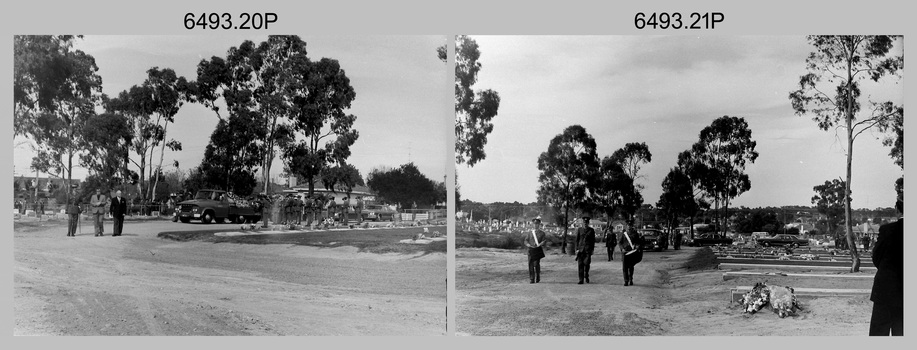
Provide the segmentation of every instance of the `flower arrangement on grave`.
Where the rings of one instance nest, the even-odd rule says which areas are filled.
[[[798,310],[803,310],[799,305],[793,288],[784,286],[769,286],[765,283],[756,283],[752,290],[745,294],[740,302],[743,308],[743,313],[753,314],[759,311],[766,306],[770,305],[773,310],[781,318],[794,314]]]

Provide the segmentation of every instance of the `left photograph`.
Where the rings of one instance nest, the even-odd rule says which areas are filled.
[[[14,37],[13,187],[14,335],[445,335],[447,298],[446,175],[452,165],[444,150],[451,150],[452,115],[449,110],[453,69],[440,58],[446,36],[137,36],[25,35]]]

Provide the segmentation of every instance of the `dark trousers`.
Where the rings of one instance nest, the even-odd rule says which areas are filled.
[[[534,259],[530,258],[528,261],[528,265],[530,278],[530,281],[540,281],[540,259]]]
[[[114,221],[113,228],[113,236],[120,236],[122,233],[124,219],[124,215],[117,215],[113,217]]]
[[[614,260],[614,246],[608,246],[606,247],[608,256],[608,261],[610,261]]]
[[[624,255],[622,258],[623,272],[624,278],[626,282],[634,283],[633,282],[634,268],[637,263],[636,259],[630,255]],[[639,254],[638,252],[634,254]]]
[[[883,303],[874,303],[870,323],[869,336],[903,336],[903,319],[904,311],[902,306],[894,306]]]
[[[69,215],[68,236],[74,236],[77,232],[77,227],[79,218],[79,214],[71,214]]]
[[[591,254],[583,252],[578,255],[577,260],[578,271],[579,281],[583,281],[585,277],[588,280],[591,261]]]

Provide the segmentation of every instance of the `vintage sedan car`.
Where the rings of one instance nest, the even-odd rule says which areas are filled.
[[[733,239],[724,235],[715,233],[705,233],[707,234],[702,234],[694,238],[689,244],[691,246],[703,246],[726,245],[730,245],[733,243]]]
[[[365,206],[364,212],[364,219],[372,221],[393,221],[396,214],[396,211],[387,206],[374,204],[370,204]]]
[[[758,238],[757,240],[757,244],[765,247],[776,246],[788,246],[792,247],[803,246],[808,246],[809,243],[808,240],[799,238],[795,235],[783,234],[778,234],[774,236]]]
[[[661,251],[668,248],[669,244],[668,241],[668,234],[660,230],[656,229],[637,229],[637,233],[643,238],[643,250],[648,250]]]

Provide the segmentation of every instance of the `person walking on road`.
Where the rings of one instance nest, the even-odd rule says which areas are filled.
[[[127,210],[127,205],[125,199],[121,196],[121,192],[119,189],[116,193],[115,198],[112,199],[110,207],[110,212],[114,220],[113,236],[119,236],[122,234],[124,218],[125,214]]]
[[[79,220],[79,216],[81,211],[79,205],[76,204],[78,200],[74,197],[71,197],[69,202],[66,207],[66,211],[69,218],[68,223],[68,232],[67,236],[74,237],[77,232]]]
[[[613,230],[612,226],[609,224],[605,226],[605,232],[604,239],[608,257],[608,261],[614,260],[614,250],[617,244],[617,238],[615,233]]]
[[[589,226],[590,221],[590,217],[584,215],[582,218],[582,227],[577,228],[573,245],[573,250],[575,251],[578,270],[578,274],[579,280],[578,284],[589,283],[589,273],[591,262],[591,255],[593,254],[595,245],[595,230]]]
[[[540,283],[540,260],[545,256],[543,246],[545,243],[545,234],[541,229],[541,217],[539,216],[532,220],[533,228],[527,233],[523,242],[528,249],[528,264],[530,283]]]
[[[105,207],[107,203],[106,197],[101,193],[101,189],[96,188],[94,196],[93,194],[90,199],[91,208],[91,212],[94,218],[95,236],[103,236],[104,232],[104,221]]]
[[[642,249],[643,241],[635,229],[631,227],[627,231],[623,232],[618,242],[623,254],[622,255],[622,261],[624,280],[624,286],[633,285],[634,269],[635,265],[639,263],[642,259],[643,254]]]
[[[903,217],[895,222],[883,225],[879,229],[878,238],[874,245],[872,253],[872,261],[877,268],[871,293],[870,299],[873,303],[869,332],[869,336],[903,336],[904,301],[903,266]],[[897,198],[895,207],[899,213],[903,215],[903,177],[896,182]]]

